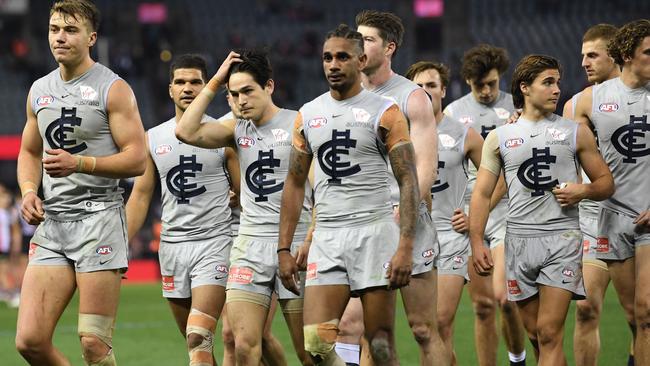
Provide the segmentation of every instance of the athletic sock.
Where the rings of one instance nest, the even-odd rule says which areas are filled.
[[[526,364],[525,360],[526,358],[526,354],[525,349],[522,353],[518,354],[516,354],[509,352],[508,353],[510,364],[510,366],[525,366]]]
[[[627,366],[634,366],[635,364],[634,359],[634,355],[630,354],[628,358]]]
[[[357,344],[351,344],[336,342],[335,350],[339,357],[348,365],[359,365],[360,359],[360,346]]]

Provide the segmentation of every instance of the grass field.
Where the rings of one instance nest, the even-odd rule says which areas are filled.
[[[161,296],[159,285],[125,285],[123,289],[114,342],[119,366],[136,365],[185,365],[188,361],[183,342],[165,302]],[[600,365],[625,365],[626,361],[630,335],[614,293],[611,287],[607,295],[604,307],[604,314],[601,324],[602,350],[599,361]],[[473,317],[468,297],[465,293],[457,316],[455,332],[455,348],[460,365],[476,365],[472,328]],[[76,330],[77,298],[75,298],[61,319],[55,334],[54,343],[65,354],[69,357],[73,365],[83,365]],[[15,350],[14,343],[17,310],[7,308],[0,303],[0,365],[7,366],[22,365],[26,364]],[[418,365],[418,353],[401,308],[396,322],[397,328],[397,344],[401,365]],[[290,365],[299,365],[297,358],[293,356],[289,336],[281,316],[278,312],[274,322],[273,331],[285,347]],[[565,347],[570,365],[573,365],[572,346],[573,318],[574,310],[572,306],[566,328]],[[507,354],[501,341],[498,356],[498,365],[507,365]],[[214,351],[220,361],[222,349],[218,344]],[[530,357],[527,365],[535,365],[534,361]],[[532,350],[528,346],[528,354],[532,356]]]

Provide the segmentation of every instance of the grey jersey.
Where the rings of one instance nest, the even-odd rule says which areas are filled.
[[[650,111],[650,82],[643,88],[631,89],[624,85],[620,78],[615,78],[594,86],[591,119],[597,133],[601,154],[611,170],[616,186],[616,191],[611,197],[601,202],[601,206],[618,213],[636,217],[641,212],[650,209],[650,191],[646,185],[650,168],[650,123],[649,119]]]
[[[448,116],[444,116],[442,120],[438,125],[438,162],[437,166],[438,172],[437,179],[431,189],[432,203],[432,217],[438,230],[453,230],[451,223],[451,218],[455,209],[464,207],[464,195],[467,188],[468,177],[467,172],[467,160],[464,150],[464,145],[467,132],[470,127],[462,124]]]
[[[473,128],[485,139],[488,133],[498,127],[504,125],[507,120],[515,110],[513,103],[511,94],[501,91],[496,99],[491,105],[486,105],[478,102],[471,92],[453,102],[446,107],[445,114]],[[477,169],[470,161],[469,166],[469,179],[468,188],[466,194],[466,201],[469,202],[476,178]]]
[[[239,230],[241,207],[237,206],[231,208],[231,226],[232,236],[235,237],[238,235]],[[225,114],[217,119],[218,121],[222,121],[235,119],[234,115],[231,110]]]
[[[176,120],[173,118],[147,131],[150,153],[160,177],[162,205],[162,227],[161,238],[166,242],[181,242],[189,240],[209,239],[219,235],[230,235],[229,183],[225,170],[225,159],[224,148],[214,149],[205,149],[180,142],[175,135]],[[204,115],[202,123],[214,123],[215,119]]]
[[[577,123],[555,115],[534,123],[521,118],[515,123],[498,127],[495,131],[498,137],[500,155],[502,160],[509,197],[508,208],[507,233],[523,236],[545,234],[574,229],[579,230],[578,207],[562,208],[550,190],[564,182],[576,182],[578,178],[576,153]]]
[[[385,97],[397,104],[403,114],[407,117],[407,121],[410,123],[408,119],[408,98],[414,91],[420,89],[419,86],[410,80],[398,74],[393,74],[386,82],[370,91]],[[388,168],[389,180],[391,195],[391,203],[398,206],[400,199],[399,187],[392,172],[392,168],[389,163]]]
[[[597,219],[599,212],[599,203],[595,201],[586,199],[580,201],[579,206],[581,216],[588,216]],[[577,104],[580,96],[583,92],[579,92],[574,95],[571,100],[572,114],[575,119],[575,113]],[[581,168],[582,183],[586,184],[591,182],[589,178]]]
[[[237,120],[234,134],[238,150],[241,175],[241,210],[239,233],[250,236],[277,238],[279,231],[280,208],[283,185],[288,171],[292,137],[292,128],[297,115],[296,111],[281,109],[274,117],[259,127],[252,122],[243,119]],[[311,221],[311,189],[306,181],[305,196],[299,222],[295,232],[296,237],[306,234],[309,225]]]
[[[352,225],[367,224],[392,215],[388,177],[386,151],[378,136],[378,130],[381,116],[394,103],[388,99],[362,89],[356,96],[340,101],[335,100],[328,92],[305,104],[300,110],[303,120],[303,131],[307,144],[307,148],[314,156],[314,182],[316,218],[317,227],[339,228],[343,224]]]
[[[86,73],[70,81],[63,81],[58,68],[34,83],[31,88],[31,106],[37,118],[39,131],[42,139],[44,149],[62,149],[72,154],[99,157],[116,154],[119,150],[112,137],[108,121],[107,106],[108,93],[114,82],[120,79],[117,75],[101,64],[95,63]],[[43,172],[44,210],[48,216],[60,220],[78,220],[91,213],[122,205],[122,189],[118,187],[118,179],[75,173],[63,178],[52,178]]]

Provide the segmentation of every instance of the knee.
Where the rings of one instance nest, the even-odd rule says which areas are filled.
[[[634,319],[638,328],[642,332],[650,332],[650,299],[644,299],[639,296],[635,302],[635,306],[634,313],[635,314]]]
[[[235,352],[237,357],[244,356],[246,357],[257,349],[261,349],[261,344],[254,337],[243,335],[239,336],[235,336],[234,340]]]
[[[107,316],[95,314],[88,314],[80,313],[78,323],[78,331],[84,359],[88,364],[92,364],[105,361],[107,365],[111,364],[111,360],[115,360],[112,351],[112,336],[114,324],[114,318]]]
[[[502,313],[505,317],[510,317],[515,315],[517,311],[516,303],[508,301],[504,300],[503,301],[499,300],[499,303],[500,309]]]
[[[43,353],[50,344],[50,340],[44,339],[38,336],[25,336],[19,333],[18,333],[15,340],[15,345],[18,352],[24,357],[29,358]]]
[[[363,334],[364,328],[362,320],[352,317],[343,317],[339,324],[339,337],[357,336],[359,337]]]
[[[431,324],[427,322],[423,322],[417,321],[419,322],[409,322],[414,337],[416,341],[419,345],[428,345],[431,341],[433,329]]]
[[[83,357],[86,362],[90,364],[95,363],[105,358],[110,351],[111,348],[105,343],[97,337],[90,335],[83,335],[80,337],[80,341],[82,349]]]
[[[476,299],[473,304],[476,316],[479,320],[484,321],[494,317],[495,311],[495,300],[488,297],[483,296]]]
[[[227,328],[224,327],[222,330],[222,339],[225,348],[233,349],[235,346],[235,339],[233,334],[231,330]]]
[[[303,326],[304,340],[304,347],[306,352],[313,359],[314,363],[319,363],[328,358],[331,353],[334,352],[335,343],[339,332],[338,326],[339,322],[336,318],[330,321],[317,324],[311,324]]]
[[[370,347],[370,350],[372,357],[376,364],[385,364],[389,362],[393,357],[393,351],[391,343],[392,335],[391,331],[387,330],[380,330],[369,336],[367,336]]]
[[[576,321],[579,323],[589,323],[597,321],[599,317],[600,313],[600,309],[597,305],[585,300],[576,302]]]
[[[542,326],[537,328],[537,340],[539,345],[543,347],[544,346],[553,346],[561,342],[562,334],[562,329],[552,326]]]
[[[205,340],[205,339],[202,335],[195,333],[189,333],[186,338],[186,342],[189,349],[193,349],[198,347],[202,345]]]
[[[453,324],[453,317],[451,316],[438,314],[438,330],[442,339],[448,339],[451,337],[451,333]]]

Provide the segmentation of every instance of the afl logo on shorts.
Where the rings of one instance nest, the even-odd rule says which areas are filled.
[[[564,268],[562,272],[563,276],[572,278],[575,277],[575,271],[569,268]]]
[[[423,258],[429,258],[433,257],[434,253],[433,249],[428,249],[424,251],[423,250],[422,254],[421,254]]]
[[[217,265],[215,268],[217,274],[214,278],[218,280],[224,278],[228,276],[228,267],[224,265]]]
[[[40,96],[37,100],[37,105],[43,107],[41,106],[46,106],[54,102],[54,97],[50,95],[45,95],[47,96]]]
[[[619,108],[618,104],[616,103],[601,103],[599,106],[599,111],[607,113],[608,112],[616,112]]]
[[[512,138],[514,139],[510,139],[506,140],[504,146],[507,148],[515,148],[520,146],[524,144],[524,139],[522,138]]]
[[[308,125],[312,128],[319,128],[324,126],[327,125],[327,119],[323,117],[318,117],[309,121]]]
[[[165,144],[163,145],[158,145],[155,150],[155,154],[158,155],[163,155],[172,151],[172,149],[171,145]]]
[[[107,245],[103,246],[101,246],[96,249],[96,253],[100,255],[107,255],[111,253],[112,253],[112,247]]]
[[[240,147],[245,148],[249,148],[255,145],[255,140],[252,138],[244,136],[237,138],[237,143]]]

